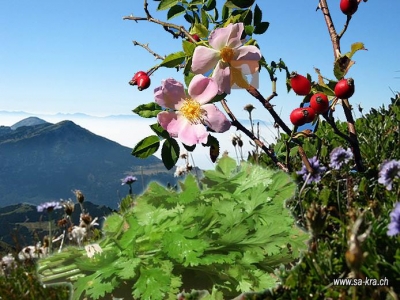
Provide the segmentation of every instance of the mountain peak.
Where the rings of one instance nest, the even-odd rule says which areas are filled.
[[[15,130],[20,127],[25,126],[34,126],[49,123],[44,120],[36,117],[28,117],[16,123],[10,127],[13,130]]]

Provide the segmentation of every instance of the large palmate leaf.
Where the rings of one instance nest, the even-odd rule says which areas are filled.
[[[288,174],[245,163],[238,166],[234,159],[225,156],[219,160],[214,171],[206,171],[200,185],[194,175],[189,175],[179,184],[180,190],[168,189],[154,182],[149,185],[146,191],[135,199],[135,206],[127,209],[122,213],[114,213],[106,218],[103,229],[104,239],[99,243],[104,251],[89,259],[84,250],[69,248],[39,262],[39,272],[45,282],[57,280],[73,282],[75,292],[72,299],[78,299],[83,296],[95,299],[118,293],[123,286],[129,290],[123,292],[142,299],[175,299],[178,292],[184,290],[190,291],[193,287],[211,291],[215,285],[220,292],[213,293],[220,298],[222,294],[227,298],[232,297],[241,292],[261,291],[274,286],[277,282],[273,271],[281,265],[286,265],[299,258],[300,251],[306,248],[307,235],[295,226],[293,218],[284,205],[284,201],[294,195],[295,185]]]

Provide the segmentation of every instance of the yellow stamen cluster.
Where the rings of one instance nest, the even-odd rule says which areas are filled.
[[[232,48],[226,47],[225,47],[221,49],[220,54],[222,60],[227,63],[230,63],[234,56],[234,52]]]
[[[184,100],[184,104],[183,105],[180,109],[180,111],[183,115],[186,118],[193,124],[197,124],[202,122],[202,119],[203,111],[201,107],[200,103],[190,98],[188,98]]]

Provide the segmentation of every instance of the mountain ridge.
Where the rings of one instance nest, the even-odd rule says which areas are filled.
[[[163,184],[169,183],[174,184],[176,180],[173,175],[173,171],[166,170],[161,160],[154,156],[144,160],[131,156],[131,148],[125,147],[104,137],[95,134],[69,120],[65,120],[54,124],[45,123],[29,126],[22,126],[12,130],[5,126],[0,127],[0,181],[0,206],[23,202],[35,204],[72,196],[72,190],[78,189],[82,191],[90,201],[113,208],[117,206],[119,191],[128,189],[121,186],[121,179],[128,175],[136,176],[139,180],[133,187],[135,193],[140,194],[150,181],[156,180]]]

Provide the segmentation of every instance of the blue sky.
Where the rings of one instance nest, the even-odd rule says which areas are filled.
[[[134,87],[129,86],[128,82],[136,71],[148,69],[156,63],[154,57],[139,47],[133,46],[132,40],[148,44],[152,49],[162,55],[180,50],[181,41],[172,39],[160,26],[146,22],[123,21],[122,17],[127,15],[144,16],[142,1],[107,1],[103,0],[69,1],[21,1],[3,1],[0,13],[0,110],[51,114],[60,112],[67,113],[79,112],[99,116],[118,114],[131,114],[131,110],[139,104],[153,101],[153,89],[159,85],[162,79],[173,77],[181,81],[182,75],[171,69],[161,69],[152,76],[152,85],[148,90],[140,92]],[[363,42],[368,51],[360,51],[354,56],[355,64],[348,74],[356,81],[356,91],[351,100],[353,105],[361,104],[366,109],[388,103],[392,94],[389,87],[396,91],[400,90],[400,71],[400,47],[398,15],[400,11],[400,0],[377,1],[371,0],[361,4],[342,40],[342,52],[347,52],[353,42]],[[333,54],[329,36],[321,12],[316,12],[317,1],[300,1],[286,0],[274,1],[256,1],[263,11],[263,20],[271,23],[265,35],[255,36],[267,61],[283,59],[290,68],[302,74],[310,73],[315,78],[314,66],[319,68],[326,77],[333,78]],[[244,119],[247,115],[242,106],[252,102],[256,107],[255,118],[272,121],[267,112],[244,91],[235,90],[227,99],[237,116]],[[288,120],[290,112],[300,104],[301,97],[286,92],[284,73],[278,79],[278,96],[273,101],[284,120]],[[339,10],[339,0],[328,2],[338,32],[343,28],[346,18]],[[260,90],[266,97],[272,92],[269,78],[264,70],[260,75]],[[156,18],[165,19],[166,12],[154,12],[157,2],[149,1],[149,7]],[[179,18],[171,20],[185,25]]]

